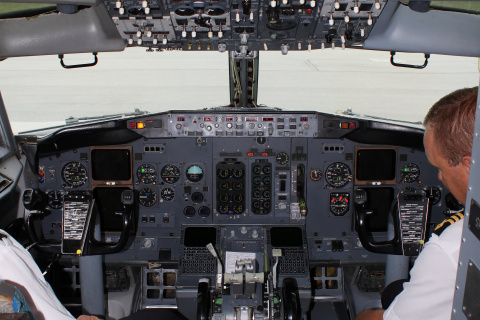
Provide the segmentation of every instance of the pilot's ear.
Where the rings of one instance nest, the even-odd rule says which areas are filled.
[[[462,162],[461,162],[468,170],[469,172],[471,160],[471,156],[469,155],[462,157]]]

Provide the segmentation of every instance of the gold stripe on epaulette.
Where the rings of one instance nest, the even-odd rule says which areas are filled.
[[[439,229],[445,224],[450,221],[447,220],[449,219],[444,219],[446,220],[443,220],[440,224],[436,226],[435,230]]]
[[[451,225],[460,220],[464,218],[464,214],[462,213],[457,213],[446,219],[438,225],[437,224],[436,228],[433,230],[436,231],[441,228],[447,223],[450,225]]]

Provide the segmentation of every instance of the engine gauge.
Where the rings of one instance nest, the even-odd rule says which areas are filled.
[[[405,165],[404,166],[401,170],[402,181],[405,182],[409,183],[414,182],[419,178],[420,174],[420,168],[414,163],[409,163]]]
[[[243,177],[244,173],[244,170],[241,168],[234,168],[236,169],[232,169],[232,175],[233,177],[238,179]]]
[[[174,199],[175,193],[173,189],[169,188],[165,188],[161,190],[161,195],[162,199],[166,201],[170,201]]]
[[[48,205],[53,209],[59,209],[63,207],[63,193],[60,191],[53,190],[53,191],[48,192]]]
[[[230,171],[227,169],[218,169],[217,173],[218,177],[219,177],[223,179],[227,179],[230,175]]]
[[[233,208],[233,213],[238,214],[244,213],[243,212],[244,210],[243,205],[239,204],[240,205],[234,205]]]
[[[192,182],[196,182],[200,181],[203,177],[203,170],[200,166],[196,165],[192,165],[187,168],[186,175],[187,179]]]
[[[289,159],[288,154],[284,152],[281,152],[277,154],[276,158],[276,162],[281,165],[284,165],[288,163]]]
[[[331,187],[336,188],[340,188],[344,186],[352,180],[352,176],[350,168],[344,163],[340,162],[330,164],[325,171],[325,178],[327,182]]]
[[[242,182],[237,182],[239,181],[235,182],[232,184],[233,190],[238,191],[239,191],[243,190],[243,186]]]
[[[433,206],[439,203],[441,199],[442,193],[441,195],[441,191],[438,187],[432,186],[428,186],[423,189],[430,200],[430,204]]]
[[[319,181],[322,177],[322,171],[319,169],[312,169],[310,173],[310,176],[313,181]]]
[[[174,165],[170,164],[168,164],[162,168],[160,175],[163,180],[167,183],[168,183],[172,184],[177,182],[180,178],[180,171],[178,167]]]
[[[64,181],[69,185],[75,188],[78,187],[82,186],[87,180],[87,171],[85,167],[85,166],[78,162],[69,162],[63,167],[62,172],[62,176]]]
[[[142,164],[137,170],[137,176],[140,181],[145,184],[154,183],[156,180],[157,171],[156,171],[155,167],[149,164]]]
[[[150,207],[154,205],[156,203],[157,199],[157,195],[155,191],[153,189],[149,188],[143,188],[139,193],[139,200],[140,204],[146,207]]]
[[[346,214],[348,212],[349,208],[349,194],[347,193],[331,193],[330,196],[330,211],[336,216],[342,216]]]

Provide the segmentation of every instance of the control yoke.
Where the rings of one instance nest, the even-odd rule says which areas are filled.
[[[197,296],[197,313],[196,320],[207,320],[209,316],[210,303],[209,284],[209,280],[208,278],[204,278],[199,280]]]
[[[119,240],[115,243],[109,243],[95,239],[94,230],[95,217],[93,215],[90,220],[91,222],[89,226],[87,226],[87,239],[88,243],[86,245],[85,255],[111,254],[119,252],[125,247],[128,242],[129,236],[131,229],[133,213],[134,196],[132,190],[124,190],[121,195],[121,201],[124,207],[124,212],[116,212],[122,216],[122,229]]]
[[[425,242],[426,228],[429,216],[429,200],[423,190],[409,189],[404,190],[397,196],[398,200],[393,206],[390,212],[393,216],[394,234],[393,239],[385,241],[374,241],[372,238],[367,226],[367,218],[372,215],[373,211],[364,207],[367,200],[367,194],[365,190],[358,188],[355,192],[356,222],[358,235],[363,247],[369,251],[376,253],[412,256],[418,255],[423,248]]]
[[[36,221],[41,220],[50,212],[45,209],[47,204],[47,198],[46,194],[41,191],[37,189],[25,189],[22,197],[22,201],[25,208],[30,211],[30,213],[25,220],[27,233],[30,239],[35,245],[36,243],[36,248],[44,252],[58,254],[61,252],[61,243],[57,241],[46,240],[43,236],[39,238],[35,229]]]
[[[283,294],[284,316],[284,320],[298,320],[302,319],[301,312],[301,308],[297,282],[295,278],[285,278],[283,282]]]
[[[112,254],[120,251],[127,245],[132,223],[134,198],[132,190],[124,190],[121,195],[121,201],[125,210],[117,213],[122,216],[122,228],[118,242],[113,243],[101,241],[95,238],[95,223],[98,210],[94,210],[94,200],[89,192],[79,191],[67,192],[63,197],[62,241],[50,241],[43,238],[39,238],[36,231],[35,222],[42,219],[50,213],[46,208],[46,195],[39,190],[33,189],[25,189],[23,196],[23,202],[26,209],[30,210],[26,223],[29,236],[39,250],[46,252],[57,254],[95,255],[104,254]]]

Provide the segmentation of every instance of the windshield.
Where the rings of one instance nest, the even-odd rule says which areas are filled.
[[[230,105],[228,53],[214,52],[183,52],[179,51],[147,52],[141,48],[131,48],[119,53],[100,53],[97,67],[74,69],[62,69],[57,56],[26,57],[6,59],[0,63],[0,88],[14,133],[64,124],[68,117],[78,118],[123,113],[131,113],[138,109],[152,113],[178,109],[187,110]],[[432,55],[426,68],[422,70],[393,67],[390,63],[390,53],[364,50],[329,50],[290,52],[285,56],[277,51],[260,52],[257,105],[288,110],[309,110],[330,113],[349,110],[355,114],[368,115],[388,119],[420,123],[430,106],[447,93],[459,88],[477,86],[479,77],[477,58]],[[400,63],[423,64],[424,58],[422,54],[396,54],[395,61]],[[91,62],[93,55],[66,55],[64,63],[73,64]]]

